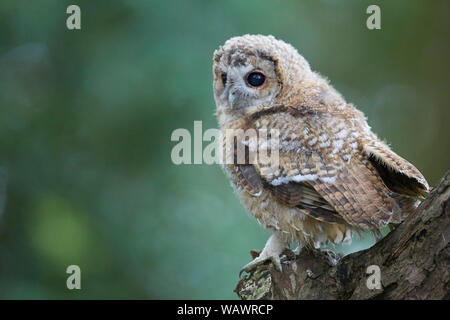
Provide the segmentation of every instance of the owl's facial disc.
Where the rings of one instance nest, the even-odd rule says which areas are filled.
[[[220,61],[215,67],[215,92],[216,100],[220,105],[230,111],[236,111],[252,106],[269,105],[273,102],[280,90],[280,84],[275,69],[275,63],[266,57],[251,54],[237,51],[221,57]]]

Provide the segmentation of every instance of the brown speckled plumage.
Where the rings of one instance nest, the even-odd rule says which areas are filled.
[[[214,88],[218,121],[223,134],[229,129],[279,130],[279,145],[273,145],[253,140],[237,141],[256,153],[276,148],[279,155],[279,166],[273,169],[262,163],[234,163],[222,165],[243,204],[264,227],[272,230],[288,243],[298,239],[303,245],[318,247],[322,243],[329,241],[336,243],[350,240],[353,232],[360,229],[375,230],[389,223],[401,221],[402,217],[417,205],[417,200],[428,187],[426,180],[415,167],[396,154],[371,131],[362,112],[346,102],[340,94],[322,77],[311,70],[306,60],[291,46],[270,36],[248,35],[229,39],[214,55]],[[245,84],[245,78],[253,69],[266,75],[266,82],[259,88],[253,88]],[[225,73],[227,81],[223,81]]]

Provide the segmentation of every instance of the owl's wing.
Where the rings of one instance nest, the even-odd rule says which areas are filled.
[[[376,168],[383,180],[390,189],[398,194],[423,198],[422,193],[428,191],[429,189],[428,183],[421,173],[413,165],[389,149],[389,147],[380,141],[374,141],[364,146],[364,150],[368,156],[373,166]]]
[[[342,217],[329,204],[324,198],[307,183],[299,183],[291,182],[289,183],[277,186],[273,186],[269,184],[267,186],[275,197],[279,201],[289,206],[301,208],[303,212],[318,220],[330,223],[343,223],[344,221]]]
[[[395,199],[394,192],[387,187],[377,169],[352,139],[340,140],[339,136],[342,132],[333,133],[340,128],[324,129],[317,126],[322,125],[328,125],[333,118],[322,118],[320,122],[315,119],[316,114],[311,112],[307,113],[301,110],[288,108],[277,110],[273,108],[246,119],[247,128],[262,129],[275,129],[280,132],[279,146],[257,141],[251,148],[261,151],[270,149],[278,151],[278,162],[276,166],[270,166],[264,165],[259,162],[253,163],[255,171],[251,176],[259,176],[262,181],[258,185],[271,190],[277,200],[290,206],[296,206],[312,210],[311,216],[318,216],[325,221],[333,222],[342,221],[361,228],[370,229],[381,227],[396,219],[401,210],[400,206]],[[337,140],[328,141],[335,135]],[[345,156],[346,160],[341,159]]]
[[[314,189],[329,202],[344,219],[349,224],[363,228],[378,228],[386,225],[394,218],[396,221],[401,214],[401,208],[394,199],[393,194],[386,186],[374,166],[368,161],[362,157],[353,157],[350,161],[345,163],[340,167],[335,169],[335,173],[332,178],[324,179],[320,177],[327,176],[327,171],[319,171],[318,178],[310,182]]]
[[[234,170],[236,174],[238,185],[248,193],[253,196],[258,196],[262,193],[263,189],[269,190],[278,201],[290,207],[296,207],[301,208],[303,212],[318,220],[333,223],[341,223],[345,221],[312,186],[306,183],[296,182],[292,182],[284,184],[279,184],[273,181],[278,177],[271,174],[265,176],[264,172],[267,172],[266,168],[261,167],[259,163],[253,164],[249,163],[251,158],[248,143],[243,143],[239,140],[233,137],[233,146]],[[284,153],[281,159],[284,164],[283,170],[293,166],[289,164],[291,157],[296,158],[296,156]],[[238,160],[237,153],[239,149],[238,144],[246,154],[241,165]],[[312,162],[308,165],[312,168]],[[297,173],[297,169],[293,168],[293,170]]]
[[[363,141],[357,140],[350,123],[325,113],[319,114],[317,110],[279,106],[263,110],[253,114],[245,120],[246,128],[261,129],[277,129],[280,133],[279,146],[256,142],[252,148],[261,151],[270,149],[279,151],[277,166],[270,167],[259,162],[253,163],[254,169],[261,180],[259,187],[269,188],[279,201],[291,206],[311,207],[326,221],[333,221],[337,217],[352,225],[367,229],[379,228],[391,222],[398,221],[403,209],[410,207],[410,201],[405,200],[404,195],[419,195],[418,191],[428,189],[425,179],[414,167],[391,151],[380,142],[364,145]],[[305,190],[313,190],[313,202]],[[395,175],[400,177],[396,183]]]
[[[280,152],[280,170],[274,173],[256,164],[255,169],[259,174],[264,184],[268,186],[279,201],[295,206],[313,209],[312,216],[317,215],[321,217],[323,221],[332,222],[344,221],[352,225],[366,229],[382,227],[389,223],[393,217],[399,214],[400,207],[392,197],[391,191],[387,188],[374,166],[368,160],[361,157],[353,157],[350,161],[338,166],[327,163],[320,154],[314,152],[294,155],[290,152]]]
[[[250,195],[255,196],[259,196],[263,189],[263,182],[261,178],[255,169],[253,165],[249,164],[239,164],[235,166],[235,170],[238,180],[240,186],[247,191]]]
[[[300,183],[292,182],[276,186],[269,183],[259,174],[253,165],[247,164],[238,164],[235,167],[239,185],[253,196],[259,196],[263,189],[268,189],[278,201],[290,207],[296,207],[301,208],[303,212],[318,220],[330,223],[341,223],[345,221],[326,200],[310,185],[306,183]]]

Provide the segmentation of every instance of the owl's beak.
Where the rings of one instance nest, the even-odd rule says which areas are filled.
[[[234,109],[236,105],[236,103],[238,99],[238,94],[235,92],[230,92],[228,96],[229,107],[230,109]]]

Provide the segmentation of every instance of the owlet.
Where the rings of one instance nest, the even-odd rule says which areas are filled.
[[[370,230],[376,235],[380,234],[378,229],[390,223],[398,223],[415,208],[429,187],[424,177],[413,165],[395,153],[372,132],[363,113],[350,104],[321,76],[312,70],[306,60],[290,45],[271,36],[246,35],[230,39],[213,54],[213,83],[217,118],[222,133],[221,146],[223,154],[232,154],[231,161],[224,161],[223,167],[242,203],[261,225],[273,232],[260,255],[242,269],[248,271],[269,259],[281,270],[280,253],[290,244],[298,241],[299,247],[316,248],[328,243],[336,244],[351,241],[353,235],[362,230]],[[276,166],[263,160],[263,153],[276,160]],[[244,150],[244,156],[237,155],[239,150]],[[245,134],[230,134],[230,132],[240,132]]]

